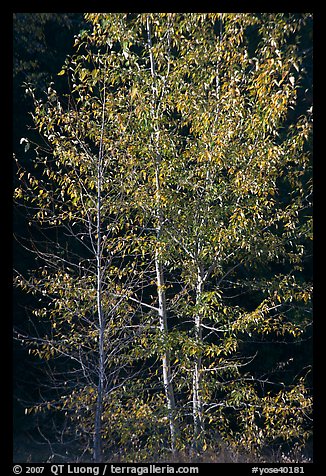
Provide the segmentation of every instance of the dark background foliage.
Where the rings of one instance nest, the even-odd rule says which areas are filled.
[[[71,54],[73,50],[74,37],[84,26],[83,13],[13,13],[13,152],[20,156],[24,151],[24,146],[19,140],[27,135],[33,138],[32,121],[30,113],[34,104],[25,92],[26,86],[31,83],[40,94],[46,91],[50,83],[54,80],[59,91],[64,94],[67,89],[66,82],[57,76],[67,55]],[[13,427],[15,440],[19,437],[27,446],[26,431],[35,436],[39,433],[34,431],[37,424],[33,416],[24,414],[25,403],[39,400],[39,386],[38,382],[44,378],[42,366],[38,359],[29,354],[27,349],[14,342],[13,355],[13,392],[14,396],[13,409],[14,423]],[[32,331],[30,317],[27,310],[33,306],[35,298],[22,292],[15,288],[13,292],[13,312],[14,326],[27,331]],[[35,257],[29,253],[14,240],[13,245],[13,254],[14,268],[25,274],[29,268],[35,268]],[[22,237],[27,237],[26,216],[15,207],[13,217],[13,233]],[[28,152],[24,154],[24,159],[27,165],[31,156]],[[15,181],[15,169],[13,176]]]

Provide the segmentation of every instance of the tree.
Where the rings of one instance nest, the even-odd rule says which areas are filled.
[[[59,393],[57,401],[43,402],[44,407],[61,409],[72,413],[72,418],[80,419],[83,414],[88,422],[84,429],[85,435],[91,428],[94,435],[93,452],[95,461],[101,461],[102,424],[105,399],[128,380],[132,361],[132,354],[120,353],[136,338],[130,323],[134,310],[126,302],[127,294],[122,289],[121,280],[129,273],[124,285],[132,282],[132,265],[124,264],[122,249],[125,239],[121,232],[124,227],[124,204],[119,189],[119,179],[114,178],[114,157],[106,152],[110,129],[103,129],[108,124],[106,114],[107,91],[103,58],[96,59],[103,68],[96,78],[90,76],[92,85],[98,85],[98,94],[85,102],[83,92],[77,94],[77,103],[64,110],[55,91],[49,88],[46,103],[34,97],[35,107],[34,121],[46,142],[46,146],[36,146],[34,165],[42,168],[41,173],[36,170],[33,175],[18,164],[18,174],[23,188],[16,188],[16,198],[22,198],[29,212],[30,224],[35,233],[29,242],[25,243],[43,264],[39,273],[35,273],[28,279],[18,274],[15,282],[28,291],[40,294],[44,306],[34,311],[35,315],[48,320],[50,325],[49,334],[39,337],[17,334],[20,339],[29,341],[36,348],[31,351],[47,361],[51,358],[59,359],[58,367],[51,369],[53,390],[62,388],[62,377],[71,392],[63,395]],[[94,406],[94,419],[89,421],[89,409]],[[69,370],[63,370],[67,364]]]
[[[159,104],[155,105],[158,101],[158,92],[156,82],[156,78],[155,63],[152,50],[151,28],[149,16],[146,17],[146,25],[151,68],[152,84],[152,114],[151,118],[153,131],[151,137],[151,142],[153,146],[155,157],[155,196],[156,194],[155,204],[157,219],[157,244],[155,252],[155,259],[156,277],[159,307],[160,329],[163,335],[165,341],[168,333],[166,298],[165,283],[163,265],[160,249],[160,245],[165,219],[162,205],[161,186],[161,168],[160,133],[159,118],[157,117]],[[163,378],[169,412],[169,417],[171,437],[171,445],[173,452],[175,449],[177,428],[175,421],[175,403],[174,392],[172,383],[170,351],[166,349],[162,358]]]
[[[311,130],[311,112],[300,109],[296,101],[304,75],[301,44],[312,17],[308,14],[91,14],[85,16],[91,27],[76,38],[77,55],[68,60],[59,75],[67,74],[73,88],[67,105],[49,88],[45,104],[35,98],[35,123],[50,147],[46,154],[37,146],[35,161],[46,180],[19,171],[21,183],[27,177],[25,192],[18,188],[15,195],[31,203],[38,225],[52,225],[58,234],[52,246],[50,232],[46,230],[44,247],[36,249],[38,256],[56,268],[55,276],[44,269],[41,277],[17,280],[22,287],[41,290],[50,300],[51,338],[41,339],[45,354],[62,354],[77,362],[84,377],[71,383],[79,390],[63,407],[69,407],[76,422],[84,411],[83,427],[94,434],[93,455],[98,462],[110,446],[109,438],[124,442],[137,438],[138,458],[142,447],[154,453],[164,448],[167,422],[171,450],[192,447],[197,454],[214,445],[217,436],[254,452],[279,439],[305,441],[309,434],[310,397],[304,383],[305,374],[287,383],[270,368],[260,371],[258,364],[261,344],[274,343],[280,338],[289,344],[301,338],[310,326],[309,307],[312,286],[304,281],[304,262],[310,237],[311,182],[309,145]],[[157,395],[155,404],[145,382],[155,383],[160,361],[164,395]],[[76,300],[81,314],[77,324],[71,317],[72,305]],[[142,421],[126,430],[121,420],[132,422],[136,414]],[[81,347],[78,331],[82,321],[85,346]],[[62,319],[63,300],[70,305]],[[67,334],[71,335],[68,348],[62,346]],[[70,331],[57,330],[58,320]],[[114,421],[114,427],[101,424]],[[141,372],[143,383],[136,378]]]
[[[204,15],[196,23],[191,15],[185,18],[180,36],[184,38],[176,61],[179,67],[171,70],[174,106],[191,129],[184,149],[178,152],[179,164],[174,163],[173,181],[166,183],[168,210],[167,241],[176,245],[176,253],[170,261],[178,262],[183,278],[183,291],[187,288],[194,311],[187,310],[194,322],[194,337],[195,353],[192,376],[192,392],[195,448],[200,451],[204,443],[204,406],[208,409],[224,405],[221,401],[214,402],[213,394],[207,388],[212,380],[204,375],[214,374],[223,378],[223,369],[232,373],[231,386],[242,378],[238,369],[244,365],[243,358],[230,357],[239,347],[243,334],[291,334],[298,337],[311,322],[299,315],[296,308],[302,304],[304,309],[311,296],[311,285],[296,279],[297,271],[301,271],[304,257],[303,237],[310,235],[310,221],[303,217],[311,204],[310,161],[307,149],[311,127],[309,114],[295,119],[292,125],[288,124],[288,110],[295,107],[297,91],[294,85],[300,79],[298,49],[288,40],[300,27],[296,17],[241,15],[226,16]],[[245,41],[246,30],[256,27],[259,34],[255,53],[250,56]],[[243,300],[236,300],[237,294],[250,295],[254,292],[256,302],[253,309]],[[290,200],[283,196],[282,181],[295,185]],[[265,267],[263,275],[269,274],[278,265],[283,271],[260,281],[261,267]],[[243,395],[240,382],[232,391],[236,397]],[[246,374],[244,384],[248,395],[253,392]],[[213,332],[216,337],[212,344],[206,342]],[[299,413],[311,404],[308,398]],[[237,306],[227,305],[234,298]],[[209,363],[203,368],[204,356]]]

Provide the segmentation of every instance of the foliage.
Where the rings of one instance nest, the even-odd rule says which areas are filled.
[[[72,94],[63,99],[50,87],[44,102],[29,89],[35,103],[34,122],[46,145],[35,145],[34,175],[18,165],[19,186],[14,195],[28,207],[39,239],[33,238],[33,247],[46,266],[28,279],[18,276],[16,282],[24,289],[41,293],[46,304],[34,311],[50,324],[50,337],[32,340],[41,359],[70,358],[70,396],[60,396],[59,409],[69,411],[77,432],[94,433],[99,355],[97,344],[102,329],[96,314],[99,282],[105,322],[105,384],[101,433],[104,452],[138,460],[167,449],[169,413],[162,386],[158,381],[160,356],[170,355],[177,412],[179,449],[192,447],[199,452],[207,450],[218,436],[233,445],[257,452],[276,441],[297,441],[303,445],[310,435],[311,396],[302,375],[287,379],[273,367],[262,373],[257,364],[262,345],[282,339],[286,346],[309,335],[312,287],[305,269],[311,238],[311,143],[312,121],[310,104],[304,110],[297,100],[305,73],[301,44],[310,27],[311,14],[175,13],[131,14],[107,14],[91,13],[84,15],[90,26],[75,38],[76,55],[68,59],[58,75],[68,77]],[[158,325],[161,287],[154,277],[159,265],[165,279],[163,286],[169,320],[165,331]],[[160,388],[155,394],[147,389],[152,386]]]
[[[64,13],[13,13],[13,47],[14,51],[13,72],[14,80],[20,82],[24,81],[40,86],[45,86],[45,83],[54,78],[48,75],[50,72],[55,74],[55,67],[61,66],[57,62],[60,55],[60,48],[66,39],[66,33],[76,28],[75,24],[83,20],[78,14]]]

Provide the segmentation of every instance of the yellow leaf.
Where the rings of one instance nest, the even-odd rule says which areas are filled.
[[[136,87],[132,87],[134,88],[132,89],[130,95],[131,93],[131,97],[132,101],[138,94],[138,91]]]

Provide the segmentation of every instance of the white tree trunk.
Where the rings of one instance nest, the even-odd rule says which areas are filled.
[[[164,388],[167,402],[169,423],[170,428],[171,446],[172,451],[175,451],[176,447],[176,442],[177,432],[175,418],[175,403],[174,392],[172,383],[170,351],[167,349],[166,338],[168,334],[167,321],[166,299],[164,287],[165,286],[164,279],[163,269],[158,250],[156,250],[155,259],[157,283],[157,287],[159,306],[159,324],[163,342],[164,350],[162,357],[162,368]]]
[[[102,284],[103,280],[102,275],[102,235],[101,233],[102,219],[101,207],[102,203],[101,199],[103,176],[103,143],[105,112],[105,100],[106,94],[104,83],[103,96],[101,131],[97,168],[97,198],[96,245],[96,289],[98,328],[98,374],[97,397],[95,413],[94,432],[93,457],[95,462],[102,462],[102,423],[103,403],[105,380],[105,347],[104,343],[105,329],[105,316],[102,307]]]
[[[201,385],[202,363],[202,359],[199,351],[195,358],[193,373],[193,415],[194,432],[193,447],[194,451],[200,453],[202,449],[204,428],[203,421],[203,413],[202,392]],[[200,312],[197,312],[195,319],[195,337],[197,346],[202,344],[202,317]],[[202,273],[200,269],[198,269],[196,292],[196,305],[200,304],[204,287],[204,283]]]
[[[105,348],[104,343],[105,317],[102,309],[101,262],[100,258],[98,255],[97,276],[97,308],[99,332],[98,337],[98,374],[97,395],[94,430],[94,442],[93,453],[94,461],[98,463],[102,461],[102,423],[103,403],[105,379]]]
[[[161,257],[160,242],[164,219],[161,203],[161,195],[160,172],[161,157],[159,153],[159,129],[157,125],[157,119],[155,116],[155,101],[157,97],[155,64],[152,52],[152,48],[151,31],[149,17],[147,17],[147,30],[149,53],[151,69],[152,82],[152,97],[153,101],[152,112],[152,117],[154,133],[152,140],[154,144],[155,152],[156,198],[155,208],[157,223],[157,247],[155,253],[155,261],[159,312],[159,323],[164,351],[162,357],[162,370],[164,387],[167,404],[170,430],[171,446],[173,453],[176,449],[177,427],[175,413],[175,401],[172,380],[170,351],[167,347],[168,326],[167,325],[167,312],[164,273]]]

